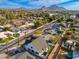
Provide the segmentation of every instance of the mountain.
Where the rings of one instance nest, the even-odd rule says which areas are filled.
[[[60,7],[56,5],[52,5],[48,7],[46,7],[44,6],[40,8],[40,10],[44,10],[55,11],[65,11],[66,9],[62,7]]]

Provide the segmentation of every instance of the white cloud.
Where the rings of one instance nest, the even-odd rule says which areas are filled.
[[[44,6],[48,6],[56,4],[59,5],[60,4],[60,6],[64,7],[68,9],[74,9],[72,10],[77,9],[79,9],[79,2],[72,2],[72,4],[70,1],[74,1],[72,0],[0,0],[0,7],[22,7],[31,8],[35,8]],[[61,3],[65,3],[66,2],[70,2],[70,3],[69,3],[62,5],[61,4]]]
[[[29,4],[40,5],[48,6],[56,4],[58,4],[70,1],[71,0],[37,0],[39,1],[29,2]]]
[[[0,0],[0,8],[12,8],[17,7],[15,8],[19,7],[22,7],[20,4],[14,3],[7,0]]]
[[[19,4],[23,3],[21,4],[25,3],[30,5],[34,5],[37,6],[35,5],[39,6],[37,5],[42,6],[48,6],[56,4],[58,4],[70,1],[71,0],[18,0],[20,1],[16,0],[10,0],[8,1],[16,3]],[[26,6],[27,6],[27,5],[26,4]]]
[[[73,2],[67,5],[62,6],[66,8],[66,9],[75,10],[79,10],[79,2]]]

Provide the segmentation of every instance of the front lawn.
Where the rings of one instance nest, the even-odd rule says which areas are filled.
[[[0,43],[6,43],[15,38],[11,37],[7,37],[9,38],[2,38],[0,39]]]
[[[15,33],[12,35],[7,35],[7,37],[5,38],[0,38],[0,43],[7,43],[14,39],[18,38],[19,37],[19,33]]]

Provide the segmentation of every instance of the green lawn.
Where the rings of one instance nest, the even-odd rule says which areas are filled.
[[[4,43],[8,42],[13,39],[15,38],[11,37],[7,37],[9,38],[4,38],[0,39],[0,43]]]
[[[0,38],[0,43],[8,43],[10,41],[19,37],[19,34],[17,33],[14,34],[6,38]]]

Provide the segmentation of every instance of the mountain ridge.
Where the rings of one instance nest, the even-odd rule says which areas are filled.
[[[46,7],[44,6],[39,9],[40,10],[46,10],[57,11],[63,11],[68,10],[63,7],[60,7],[56,5],[52,5],[48,7]]]

